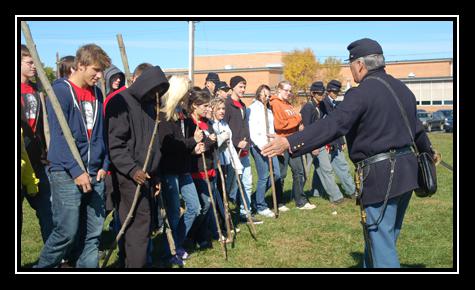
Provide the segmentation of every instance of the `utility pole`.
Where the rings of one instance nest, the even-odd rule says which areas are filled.
[[[194,85],[194,34],[195,26],[194,28],[195,22],[196,21],[189,21],[189,68],[188,75],[191,82],[192,86]]]
[[[56,52],[56,76],[58,80],[60,78],[60,74],[59,70],[60,64],[59,52]]]

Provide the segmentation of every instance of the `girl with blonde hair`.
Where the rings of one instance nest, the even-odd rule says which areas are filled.
[[[177,256],[171,257],[170,249],[167,242],[165,252],[169,254],[170,263],[182,266],[188,255],[183,246],[185,240],[196,218],[200,214],[201,208],[197,192],[191,176],[191,165],[192,155],[196,154],[200,155],[204,148],[202,141],[203,137],[203,133],[199,130],[190,131],[189,128],[192,120],[186,119],[182,110],[182,105],[188,96],[190,84],[187,77],[174,75],[169,80],[170,86],[168,90],[162,97],[161,102],[162,106],[159,113],[160,124],[158,133],[161,146],[161,152],[162,156],[159,167],[161,172],[162,192],[170,225],[173,235],[176,247]],[[181,218],[180,216],[180,192],[185,202],[186,209]]]

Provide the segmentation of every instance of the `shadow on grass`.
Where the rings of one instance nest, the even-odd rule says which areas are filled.
[[[353,252],[349,254],[353,259],[356,264],[352,266],[349,267],[351,268],[363,268],[363,253],[361,252]]]
[[[294,204],[294,199],[292,194],[292,190],[285,190],[283,193],[282,199],[281,202],[282,203],[287,206]],[[265,199],[265,201],[270,209],[273,209],[273,199],[271,189],[269,189],[270,193],[271,194],[266,194]]]
[[[350,254],[356,264],[352,266],[349,267],[351,268],[358,268],[363,269],[363,253],[361,252],[352,252]],[[428,267],[424,264],[401,264],[401,268],[425,268]],[[365,269],[366,270],[371,270],[369,269]]]
[[[114,231],[106,230],[105,230],[103,231],[102,232],[99,247],[98,247],[100,251],[105,251],[109,250],[111,246],[112,246],[116,237],[116,233]]]
[[[20,269],[29,269],[33,268],[33,266],[37,264],[39,260],[37,258],[37,260],[31,263],[28,263],[21,266]]]

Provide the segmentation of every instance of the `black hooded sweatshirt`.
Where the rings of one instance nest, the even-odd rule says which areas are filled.
[[[156,119],[156,105],[155,92],[158,92],[160,97],[168,90],[169,84],[167,79],[160,67],[156,66],[145,70],[142,74],[129,88],[118,94],[109,102],[106,114],[106,124],[108,132],[108,142],[110,157],[113,168],[117,173],[126,177],[132,179],[137,170],[143,169],[149,143],[151,139]],[[148,167],[146,171],[152,178],[153,183],[158,182],[159,171],[158,168],[161,155],[158,134],[156,135],[153,146]]]
[[[231,96],[228,96],[225,102],[225,115],[223,120],[228,124],[232,132],[232,142],[238,152],[241,149],[236,145],[245,138],[248,143],[244,149],[248,151],[250,150],[250,132],[247,113],[246,110],[246,105],[240,99],[239,101],[243,108],[243,112],[234,104]]]

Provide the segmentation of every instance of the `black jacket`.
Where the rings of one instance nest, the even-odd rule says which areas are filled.
[[[322,101],[318,106],[316,102],[312,97],[302,108],[300,111],[300,113],[302,117],[302,122],[305,127],[308,126],[313,123],[317,120],[323,118],[323,116],[327,115],[327,108]]]
[[[118,173],[132,179],[136,171],[143,168],[148,148],[152,135],[156,119],[156,104],[154,92],[158,90],[160,96],[165,93],[169,86],[168,80],[160,67],[156,66],[148,69],[126,90],[118,94],[110,100],[106,114],[106,123],[108,130],[108,144],[111,162],[114,170]],[[158,135],[154,142],[148,167],[146,171],[152,178],[157,178],[159,162],[161,155]]]
[[[44,166],[48,164],[47,156],[46,143],[44,132],[43,119],[43,107],[40,100],[39,94],[37,91],[34,95],[38,105],[38,110],[36,116],[36,130],[34,133],[29,125],[23,106],[20,106],[20,114],[21,118],[20,123],[23,130],[23,136],[26,150],[28,154],[30,161],[35,172],[38,176],[40,171]],[[35,90],[37,90],[36,86],[33,84],[31,84]],[[25,95],[21,94],[21,98],[25,98]]]
[[[228,124],[232,132],[232,141],[237,150],[240,150],[237,146],[241,140],[242,141],[245,137],[248,144],[244,149],[249,151],[250,145],[250,135],[249,126],[246,114],[246,107],[244,103],[240,100],[239,101],[243,107],[243,114],[241,111],[233,102],[231,96],[228,96],[225,102],[225,115],[223,120]]]
[[[355,163],[380,153],[388,152],[390,149],[401,148],[412,144],[409,134],[397,104],[390,92],[383,84],[376,80],[366,78],[371,75],[380,77],[388,82],[395,91],[407,113],[413,136],[419,151],[432,153],[431,144],[421,123],[416,116],[416,100],[414,95],[405,84],[389,75],[382,68],[368,73],[358,87],[348,90],[343,101],[325,118],[317,121],[300,132],[287,137],[294,156],[302,155],[322,146],[346,134],[350,158]],[[388,159],[369,166],[365,171],[365,180],[363,184],[363,204],[367,205],[383,201],[386,193],[390,174],[390,164]],[[414,154],[409,154],[397,158],[392,185],[389,197],[394,197],[418,188],[418,167],[416,158]]]
[[[204,137],[202,141],[205,145],[205,157],[206,169],[209,170],[215,168],[214,162],[214,158],[215,150],[217,150],[217,142],[213,142],[209,139],[208,135],[215,133],[212,126],[211,122],[208,120],[206,120],[208,125],[207,133],[203,132]],[[193,154],[191,157],[191,173],[196,173],[205,171],[203,166],[202,155],[197,155]],[[189,120],[189,125],[185,129],[187,136],[193,136],[197,126],[191,119],[187,119]]]
[[[160,121],[159,134],[161,155],[160,166],[160,171],[162,174],[179,175],[191,172],[191,155],[193,154],[193,150],[197,143],[194,139],[194,131],[188,130],[192,122],[189,118],[184,120],[185,135],[184,137],[181,128],[181,121],[166,120],[166,114],[160,111],[159,116]]]

